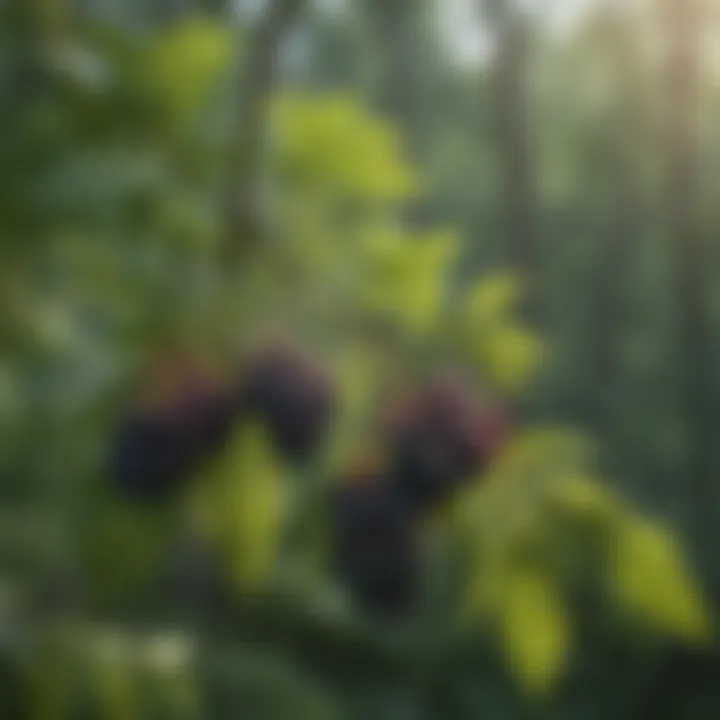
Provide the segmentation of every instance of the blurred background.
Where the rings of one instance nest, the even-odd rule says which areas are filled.
[[[720,601],[720,364],[719,211],[720,3],[704,0],[0,0],[0,716],[1,720],[367,718],[382,720],[509,718],[686,720],[718,718],[720,694],[716,617]],[[385,422],[388,413],[438,372],[461,373],[469,390],[493,399],[482,451],[453,496],[375,538],[396,582],[410,566],[420,568],[410,613],[369,612],[359,600],[357,557],[332,562],[344,530],[390,506],[363,493],[327,502],[344,477],[387,466],[398,441]],[[169,433],[171,454],[197,440],[204,407],[190,391],[198,385],[227,400],[266,361],[257,349],[277,344],[308,354],[332,394],[333,417],[309,459],[289,459],[235,408],[221,439],[170,476],[170,491],[157,498],[159,432]],[[128,451],[122,424],[169,403],[176,423],[149,430]],[[459,407],[413,446],[431,445],[463,412]],[[352,548],[367,547],[366,536],[348,531]],[[487,429],[504,425],[502,444]]]

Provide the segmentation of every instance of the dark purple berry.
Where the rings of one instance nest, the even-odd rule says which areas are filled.
[[[111,467],[115,483],[122,494],[132,500],[150,502],[164,500],[175,495],[187,479],[196,472],[204,461],[218,451],[228,435],[234,419],[234,413],[229,398],[219,393],[209,393],[202,396],[181,396],[166,407],[136,411],[125,418],[120,427],[112,448]]]
[[[289,462],[302,462],[308,459],[318,450],[330,422],[333,408],[333,394],[330,380],[319,366],[296,352],[282,348],[274,347],[258,353],[245,367],[241,384],[240,403],[248,413],[257,417],[266,425],[279,454]]]
[[[507,433],[504,418],[468,384],[455,378],[442,377],[433,381],[410,398],[395,414],[390,424],[389,453],[391,476],[400,490],[418,510],[426,510],[444,502],[463,484],[478,474],[497,453]]]
[[[419,576],[419,559],[411,516],[402,498],[390,485],[374,478],[362,478],[360,482],[343,483],[334,488],[331,501],[332,546],[335,573],[360,608],[373,615],[397,617],[411,611],[418,594]]]

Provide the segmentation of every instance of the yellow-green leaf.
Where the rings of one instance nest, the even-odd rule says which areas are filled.
[[[235,578],[241,588],[250,590],[259,589],[266,584],[275,566],[285,515],[285,509],[282,473],[266,434],[261,427],[253,425],[243,426],[218,466],[219,480],[219,492],[215,494],[216,501],[214,522],[218,524],[220,540],[224,545]]]
[[[686,563],[677,537],[667,529],[640,519],[629,519],[619,530],[612,544],[609,567],[611,586],[618,602],[635,616],[640,618],[656,631],[669,634],[691,642],[704,642],[710,633],[710,618],[706,601]]]
[[[527,383],[533,378],[545,355],[544,343],[531,331],[516,325],[506,324],[488,330],[480,335],[477,350],[477,356],[489,382],[502,391],[516,393],[524,389]]]
[[[349,457],[354,457],[367,439],[365,433],[373,412],[379,372],[377,358],[365,348],[353,347],[336,361],[336,408],[324,468],[329,476],[339,476]]]
[[[549,500],[552,507],[575,518],[595,524],[607,522],[621,517],[624,510],[619,499],[598,481],[584,476],[575,475],[563,479],[549,489]]]
[[[512,273],[501,273],[480,281],[471,289],[467,297],[467,309],[470,322],[476,327],[481,326],[493,325],[504,322],[514,311],[521,295],[521,288],[518,280]]]
[[[96,699],[98,711],[98,717],[104,720],[131,720],[138,716],[138,699],[135,684],[134,669],[135,651],[133,639],[121,630],[98,627],[91,631],[88,637],[90,654],[88,660],[92,686]]]
[[[159,98],[177,119],[183,119],[201,106],[212,86],[230,66],[233,53],[233,39],[231,31],[226,27],[210,20],[196,17],[172,26],[164,31],[154,42],[141,68],[144,81],[149,83]]]
[[[553,584],[539,573],[529,570],[518,570],[507,579],[506,597],[500,616],[502,639],[511,667],[526,690],[533,695],[547,694],[556,687],[566,669],[571,642],[571,631],[565,606]]]
[[[295,93],[282,96],[276,104],[276,128],[278,156],[281,169],[287,177],[300,181],[305,188],[312,187],[328,195],[392,201],[405,199],[415,191],[416,181],[403,159],[399,133],[384,122],[374,117],[353,98],[342,94],[311,94]]]
[[[508,567],[504,553],[481,547],[473,548],[468,559],[469,578],[463,599],[462,613],[465,618],[472,621],[485,616],[491,616],[502,608],[504,597],[504,582],[507,577]]]
[[[404,330],[414,334],[425,334],[436,327],[443,309],[447,284],[447,273],[451,261],[455,258],[458,244],[454,234],[443,231],[436,231],[417,237],[407,236],[398,228],[376,228],[367,237],[364,245],[367,279],[365,286],[365,300],[370,310],[390,318],[401,325]]]
[[[539,486],[563,477],[580,476],[587,472],[594,459],[594,447],[588,438],[570,428],[547,426],[538,426],[519,433],[505,448],[491,468],[489,481],[499,484],[518,483],[522,485]]]

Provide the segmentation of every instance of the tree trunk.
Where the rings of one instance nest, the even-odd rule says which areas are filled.
[[[605,180],[611,187],[612,208],[600,255],[595,303],[595,321],[591,340],[590,375],[593,397],[591,401],[597,426],[600,431],[607,430],[611,422],[608,400],[617,369],[619,344],[618,333],[623,323],[623,309],[645,215],[644,202],[638,167],[642,154],[643,133],[642,78],[639,63],[636,32],[631,19],[624,11],[612,8],[604,19],[605,41],[603,49],[612,65],[615,90],[614,101],[615,105],[609,125],[618,130],[609,134],[607,152],[611,154],[609,173]]]
[[[483,0],[485,15],[496,35],[497,53],[492,68],[492,83],[494,110],[494,132],[500,171],[502,192],[503,222],[511,263],[522,275],[528,291],[528,313],[536,318],[538,313],[537,286],[539,281],[538,204],[529,113],[528,82],[529,42],[529,28],[527,20],[511,0]]]
[[[694,496],[694,527],[699,547],[706,552],[709,548],[709,534],[712,529],[715,499],[711,456],[714,439],[712,435],[713,411],[708,374],[710,369],[709,354],[711,350],[706,301],[706,279],[704,275],[707,259],[700,213],[698,121],[701,61],[699,45],[699,32],[702,21],[702,0],[665,0],[663,5],[666,49],[665,83],[667,134],[667,166],[666,170],[668,225],[673,251],[678,312],[676,342],[683,388],[685,417],[690,441],[689,456],[689,478]]]
[[[229,178],[227,185],[227,248],[228,260],[235,260],[246,250],[262,241],[266,228],[266,218],[261,195],[265,145],[270,106],[277,79],[278,61],[283,42],[296,23],[303,6],[303,0],[272,0],[265,15],[260,21],[246,59],[243,75],[243,84],[239,92],[238,114],[240,126],[230,156]]]
[[[418,13],[421,12],[420,3],[413,0],[367,0],[374,37],[381,59],[381,76],[378,83],[379,103],[382,111],[399,123],[407,134],[408,145],[412,148],[416,140],[416,130],[419,107],[418,88],[418,64],[420,49],[417,28]]]
[[[409,162],[421,170],[422,166],[423,139],[422,64],[424,45],[422,25],[426,8],[425,0],[366,0],[366,5],[375,43],[380,56],[380,75],[377,89],[378,103],[382,112],[394,122],[403,134],[405,156]],[[415,198],[403,210],[404,219],[410,228],[427,225],[429,208],[428,198]]]

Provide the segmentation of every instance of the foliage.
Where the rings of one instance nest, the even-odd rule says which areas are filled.
[[[569,662],[573,631],[566,591],[585,576],[599,572],[606,585],[606,601],[619,615],[630,615],[638,632],[651,631],[693,643],[707,643],[711,637],[711,612],[683,557],[680,540],[670,530],[635,513],[617,496],[591,476],[591,452],[585,439],[568,430],[550,428],[527,431],[499,458],[485,482],[460,502],[458,523],[469,552],[468,593],[464,602],[470,617],[488,615],[503,631],[512,663],[529,691],[546,692],[559,682]]]
[[[200,521],[223,550],[235,581],[241,590],[263,589],[278,558],[281,535],[285,515],[283,498],[287,491],[284,487],[281,469],[262,428],[243,427],[221,456],[215,460],[217,468],[212,471],[214,478],[203,478],[207,486],[200,489],[201,496],[192,499],[200,505],[200,512],[207,516]]]
[[[323,492],[339,471],[376,441],[377,416],[391,394],[435,367],[460,366],[496,395],[519,401],[545,381],[549,409],[578,420],[570,397],[586,376],[580,299],[589,273],[580,256],[594,238],[576,237],[577,215],[596,228],[607,207],[607,186],[579,161],[592,151],[591,130],[575,125],[572,150],[553,135],[552,188],[547,234],[573,240],[551,250],[557,276],[572,270],[573,281],[547,293],[554,317],[545,338],[520,318],[524,290],[514,273],[479,261],[494,254],[495,215],[475,217],[496,202],[488,164],[472,169],[468,158],[489,156],[458,124],[478,125],[477,108],[437,107],[438,145],[413,167],[404,160],[403,130],[374,113],[361,92],[282,89],[274,99],[267,188],[275,212],[271,238],[236,269],[225,265],[226,232],[221,202],[236,122],[232,81],[242,54],[237,31],[208,18],[192,18],[148,33],[120,24],[64,20],[48,31],[41,22],[33,31],[41,52],[24,51],[5,30],[0,39],[2,78],[0,102],[8,110],[0,143],[0,315],[0,495],[0,576],[11,600],[0,604],[0,652],[22,676],[7,675],[23,701],[37,701],[32,717],[53,720],[78,707],[110,720],[149,716],[210,717],[340,717],[376,702],[401,711],[434,701],[463,680],[462,698],[486,676],[457,646],[468,641],[479,654],[490,637],[517,680],[527,697],[559,698],[583,657],[587,584],[610,618],[606,635],[629,647],[638,636],[671,637],[692,645],[708,642],[712,618],[678,536],[666,522],[653,521],[622,493],[597,476],[598,460],[583,432],[563,428],[528,426],[427,535],[437,554],[428,553],[428,607],[407,627],[384,628],[354,616],[326,569]],[[152,513],[126,506],[109,492],[103,454],[135,381],[157,349],[169,347],[213,360],[219,373],[232,372],[237,348],[247,349],[268,326],[277,326],[318,347],[338,377],[340,406],[326,452],[314,468],[290,469],[273,455],[260,429],[245,426],[177,505]],[[600,438],[639,485],[681,467],[683,440],[666,401],[667,363],[649,361],[669,354],[662,321],[638,328],[659,295],[662,258],[646,257],[633,308],[638,350],[628,340],[624,379],[613,386],[627,415],[616,439]],[[222,560],[222,582],[230,578],[231,609],[204,608],[224,624],[218,637],[193,618],[158,629],[179,613],[164,574],[179,535],[208,544]],[[400,220],[399,208],[431,191],[452,221],[415,228]],[[544,107],[543,134],[560,133],[557,107]],[[58,599],[66,582],[81,589],[82,603]],[[262,652],[253,642],[269,616],[271,629]],[[41,623],[31,610],[46,601],[53,609]],[[461,717],[486,714],[484,697]],[[462,204],[471,190],[477,207]]]

